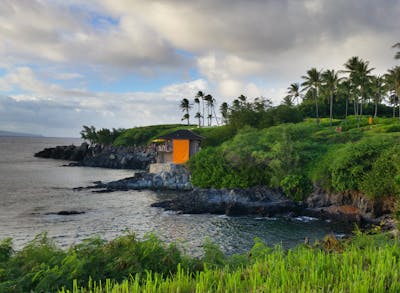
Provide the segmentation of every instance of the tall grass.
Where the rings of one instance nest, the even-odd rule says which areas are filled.
[[[91,282],[84,288],[78,288],[76,281],[72,291],[63,289],[59,292],[67,293],[134,292],[274,292],[400,292],[400,247],[398,241],[389,241],[382,236],[375,237],[360,235],[349,244],[342,244],[332,237],[326,239],[320,244],[314,247],[302,246],[286,251],[280,247],[270,248],[258,244],[257,251],[252,250],[247,256],[247,264],[232,267],[228,264],[222,267],[206,268],[202,271],[190,272],[179,265],[175,274],[169,275],[151,274],[150,271],[144,279],[140,279],[137,275],[118,283],[109,280],[104,284]]]

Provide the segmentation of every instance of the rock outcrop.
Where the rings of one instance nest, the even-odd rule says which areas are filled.
[[[94,146],[90,146],[86,143],[83,143],[79,146],[72,145],[68,146],[59,146],[52,148],[47,148],[35,154],[35,157],[58,159],[72,161],[68,166],[82,166],[97,167],[121,169],[127,169],[146,170],[151,163],[155,162],[155,153],[152,149],[148,149],[139,147],[123,147],[105,146],[105,147],[98,145]]]
[[[315,189],[313,193],[305,202],[307,208],[307,212],[316,216],[320,217],[337,218],[343,220],[353,221],[361,223],[365,222],[378,223],[387,215],[392,213],[395,209],[395,200],[389,196],[382,199],[371,199],[359,192],[353,191],[338,193],[328,192],[321,189]]]
[[[184,166],[171,164],[171,165],[168,171],[163,171],[156,174],[145,172],[136,172],[133,177],[130,177],[119,180],[106,183],[100,182],[96,182],[95,185],[87,188],[96,189],[96,192],[109,192],[121,190],[140,190],[144,189],[155,190],[164,190],[185,191],[192,190],[192,186],[190,182],[190,173]]]
[[[279,192],[263,187],[257,187],[246,189],[195,189],[190,192],[177,194],[171,199],[153,204],[151,206],[192,214],[205,213],[224,214],[232,216],[245,215],[258,215],[271,217],[277,215],[298,214],[301,209],[301,204],[292,201],[287,199]]]

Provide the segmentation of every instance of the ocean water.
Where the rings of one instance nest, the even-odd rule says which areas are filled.
[[[230,217],[210,214],[188,215],[165,211],[159,208],[150,207],[151,203],[156,202],[160,195],[151,191],[125,191],[109,193],[94,193],[89,190],[73,191],[74,187],[87,186],[98,180],[105,181],[115,180],[134,175],[134,170],[118,170],[83,167],[62,167],[68,162],[33,157],[34,153],[44,148],[59,145],[80,144],[80,139],[56,138],[18,138],[0,137],[0,240],[9,237],[13,238],[14,248],[20,249],[38,234],[44,232],[60,246],[66,248],[94,235],[108,240],[132,232],[142,237],[151,232],[167,242],[177,242],[179,246],[187,252],[195,255],[201,253],[201,247],[206,238],[216,243],[228,254],[247,251],[252,247],[254,238],[258,237],[270,245],[281,244],[285,247],[291,247],[303,242],[307,236],[311,241],[322,238],[328,233],[341,234],[348,233],[352,228],[309,217],[291,218]],[[85,213],[77,215],[59,215],[53,214],[64,210],[73,210]]]

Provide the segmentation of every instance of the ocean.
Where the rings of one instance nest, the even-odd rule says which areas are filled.
[[[207,238],[216,243],[228,254],[246,252],[253,246],[255,236],[260,238],[269,245],[280,244],[287,248],[303,242],[306,236],[311,241],[322,238],[327,234],[332,233],[341,235],[350,232],[349,227],[314,218],[302,217],[296,218],[233,217],[206,214],[196,215],[188,215],[165,211],[159,208],[150,207],[151,203],[156,202],[162,195],[152,191],[123,191],[108,193],[94,193],[89,190],[74,191],[73,188],[91,185],[95,181],[110,181],[132,176],[135,171],[82,167],[64,167],[67,162],[58,160],[35,158],[34,153],[48,147],[81,143],[80,139],[62,138],[0,137],[0,240],[11,236],[15,249],[20,249],[40,233],[46,233],[58,245],[65,248],[94,236],[109,240],[128,233],[134,233],[140,238],[149,233],[153,233],[163,240],[169,242],[175,242],[188,253],[195,255],[201,254],[201,246]],[[73,215],[56,215],[60,211],[78,211],[84,213]]]

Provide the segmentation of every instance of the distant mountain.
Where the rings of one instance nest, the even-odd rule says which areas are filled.
[[[15,132],[4,131],[0,130],[0,136],[15,137],[44,137],[41,135],[25,133],[21,133]]]

